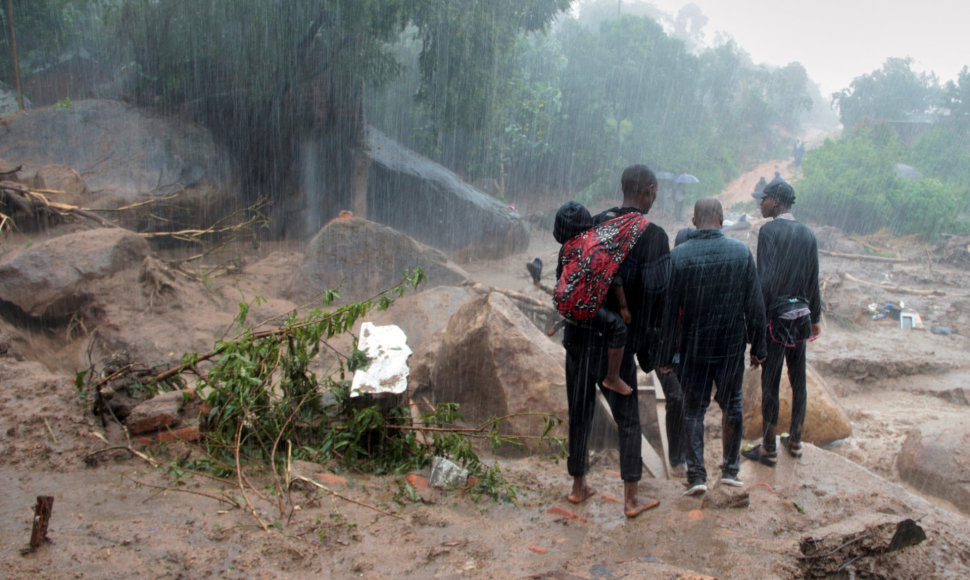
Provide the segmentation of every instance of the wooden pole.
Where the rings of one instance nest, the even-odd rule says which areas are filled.
[[[7,16],[11,46],[11,59],[13,66],[13,74],[15,81],[15,86],[17,94],[19,109],[24,110],[25,108],[19,63],[15,24],[14,21],[13,0],[7,0]]]
[[[37,496],[37,500],[30,542],[30,549],[35,550],[43,543],[51,541],[47,537],[48,526],[52,512],[53,496]]]

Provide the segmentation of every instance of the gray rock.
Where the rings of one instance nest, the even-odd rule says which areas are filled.
[[[372,161],[368,181],[368,218],[395,228],[424,243],[448,252],[465,248],[467,253],[483,258],[497,258],[525,251],[530,243],[527,223],[509,206],[469,185],[448,169],[407,149],[371,127],[367,135],[368,151]]]
[[[186,399],[187,394],[183,391],[169,391],[158,395],[133,407],[125,422],[132,434],[137,435],[179,425],[179,413]]]
[[[425,343],[412,358],[411,381],[418,400],[427,392],[435,402],[457,402],[468,424],[477,426],[496,417],[513,416],[502,423],[501,433],[528,437],[539,437],[546,427],[542,417],[522,415],[527,413],[544,412],[560,417],[564,422],[553,434],[563,436],[566,415],[564,351],[561,346],[552,342],[503,294],[494,292],[469,302],[450,318],[446,328]],[[540,445],[536,439],[523,439],[527,449],[539,449]]]
[[[207,205],[225,201],[230,177],[228,158],[208,131],[192,123],[153,116],[122,102],[102,100],[82,100],[65,107],[48,107],[36,109],[5,119],[4,137],[0,142],[0,157],[15,165],[23,164],[27,173],[33,168],[46,165],[61,165],[73,168],[86,183],[83,206],[99,208],[113,208],[171,193],[180,193],[179,200],[169,202],[164,211],[186,223],[201,225]],[[177,203],[186,210],[178,214],[172,206]]]
[[[923,425],[909,433],[898,455],[896,464],[901,479],[921,492],[947,500],[965,513],[970,514],[970,423],[937,422],[932,424]]]
[[[302,262],[291,283],[289,297],[295,300],[305,300],[319,297],[324,290],[338,290],[342,302],[368,299],[400,283],[403,271],[419,267],[423,269],[428,280],[427,287],[456,285],[469,277],[465,271],[448,261],[446,256],[439,251],[419,243],[408,236],[389,227],[356,217],[333,220],[321,229],[309,243]]]
[[[129,268],[138,267],[149,253],[148,242],[132,232],[117,227],[73,233],[50,239],[16,253],[0,264],[0,300],[13,304],[31,317],[63,317],[75,313],[79,305],[86,301],[85,293],[90,282]]]
[[[395,324],[401,328],[408,337],[408,344],[412,350],[416,350],[433,334],[447,325],[448,321],[462,306],[478,296],[477,292],[471,291],[466,287],[440,286],[399,298],[385,311],[372,311],[367,319],[377,325]]]

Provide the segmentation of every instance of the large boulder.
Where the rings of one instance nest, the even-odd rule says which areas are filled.
[[[86,207],[113,209],[154,197],[178,193],[178,201],[168,200],[164,208],[153,206],[152,211],[166,213],[166,217],[182,223],[199,225],[214,205],[225,202],[230,176],[228,156],[216,144],[211,134],[200,126],[181,120],[177,122],[148,114],[122,102],[102,100],[82,100],[65,107],[38,108],[5,118],[0,141],[0,158],[24,167],[19,177],[29,180],[39,167],[47,165],[67,166],[75,170],[87,185],[82,201]],[[147,213],[127,212],[119,218],[147,219]]]
[[[371,161],[368,179],[368,218],[404,232],[422,242],[449,252],[461,249],[478,257],[498,258],[525,251],[530,243],[527,223],[509,206],[467,184],[448,169],[407,149],[371,127],[367,136],[368,151]]]
[[[423,392],[430,392],[434,403],[457,402],[467,422],[472,425],[479,425],[496,417],[511,417],[502,424],[502,433],[528,437],[539,437],[545,429],[545,423],[540,417],[517,414],[549,413],[565,420],[567,416],[565,391],[564,354],[562,347],[552,342],[502,293],[494,292],[472,300],[451,317],[446,327],[415,354],[412,360],[412,386],[420,400]],[[525,439],[524,443],[531,449],[538,448],[536,439]]]
[[[440,286],[399,298],[385,311],[372,311],[366,319],[378,326],[393,324],[401,328],[407,337],[408,346],[413,350],[417,350],[433,334],[446,326],[450,318],[465,304],[477,297],[478,293],[468,287],[448,286]]]
[[[947,500],[965,513],[970,514],[970,423],[937,422],[920,426],[909,433],[897,457],[897,467],[901,479],[921,492]]]
[[[383,225],[360,218],[350,217],[333,220],[321,229],[308,245],[303,260],[292,281],[288,295],[295,300],[313,299],[326,290],[338,290],[342,301],[354,301],[368,299],[400,283],[403,271],[420,267],[424,270],[429,286],[455,285],[467,279],[467,274],[459,267],[449,262],[442,252],[419,243],[405,234]]]
[[[85,231],[63,235],[26,248],[6,258],[0,265],[0,301],[14,305],[30,317],[59,318],[75,314],[80,306],[90,298],[91,282],[123,270],[140,266],[149,253],[148,243],[135,233],[117,227]]]
[[[807,403],[806,416],[803,428],[803,441],[822,446],[851,435],[852,427],[847,415],[838,404],[822,378],[812,366],[807,366]],[[763,429],[761,409],[761,369],[752,370],[748,369],[745,373],[743,389],[743,417],[745,438],[755,439],[761,437]],[[785,432],[790,428],[791,414],[791,388],[787,375],[787,371],[783,371],[780,389],[778,432]]]

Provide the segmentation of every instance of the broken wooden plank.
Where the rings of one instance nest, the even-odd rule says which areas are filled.
[[[818,254],[846,259],[878,262],[899,263],[904,263],[909,261],[908,259],[902,258],[860,254],[845,253],[819,249]]]
[[[929,290],[910,288],[894,285],[887,285],[868,281],[860,279],[848,273],[844,273],[843,277],[847,280],[868,286],[881,288],[887,291],[899,293],[923,296],[951,296],[966,297],[970,295],[963,293],[954,293],[937,290]]]
[[[665,477],[665,471],[663,459],[659,456],[645,436],[641,432],[641,458],[644,466],[653,478]],[[597,390],[597,401],[606,412],[606,414],[612,424],[616,426],[610,407],[601,391]]]
[[[50,541],[47,535],[48,526],[52,514],[53,496],[37,496],[37,502],[35,506],[35,511],[30,541],[30,551],[36,550],[42,544]]]

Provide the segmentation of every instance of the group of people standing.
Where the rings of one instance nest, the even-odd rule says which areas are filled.
[[[742,428],[742,390],[747,344],[751,368],[762,367],[762,412],[764,424],[763,441],[743,454],[768,466],[777,462],[776,440],[780,376],[786,361],[793,392],[791,429],[781,443],[793,457],[801,456],[801,431],[806,405],[805,340],[819,336],[821,307],[818,279],[817,244],[813,233],[790,214],[796,196],[790,184],[780,180],[755,193],[765,218],[774,218],[760,229],[756,261],[745,244],[722,234],[723,210],[718,199],[704,198],[694,206],[693,229],[678,232],[678,243],[671,251],[665,230],[651,222],[623,258],[615,275],[622,280],[622,293],[609,292],[601,308],[622,313],[627,332],[620,356],[614,332],[597,324],[566,323],[563,332],[569,423],[567,471],[573,479],[568,501],[581,504],[595,493],[587,482],[588,444],[597,393],[608,374],[618,373],[622,388],[601,388],[617,426],[621,477],[624,482],[624,514],[632,518],[660,503],[638,498],[637,486],[642,474],[641,431],[636,383],[637,365],[646,372],[656,369],[666,399],[669,458],[675,476],[687,477],[686,495],[700,495],[708,491],[704,455],[704,417],[712,396],[723,411],[723,455],[720,484],[739,487]],[[639,164],[626,168],[621,177],[622,204],[592,217],[592,224],[601,224],[630,212],[648,213],[657,198],[657,180],[651,169]]]

